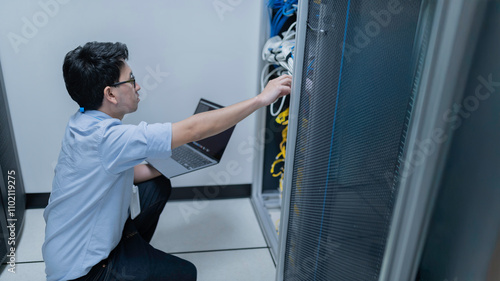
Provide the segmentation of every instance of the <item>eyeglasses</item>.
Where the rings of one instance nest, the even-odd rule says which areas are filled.
[[[114,87],[127,83],[132,83],[132,84],[135,90],[136,86],[135,78],[133,75],[132,78],[129,80],[121,82],[113,83],[115,84],[109,85]]]

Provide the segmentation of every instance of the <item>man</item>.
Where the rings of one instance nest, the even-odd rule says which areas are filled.
[[[196,280],[196,268],[189,262],[153,248],[149,243],[156,228],[158,220],[171,192],[170,181],[148,164],[140,164],[147,158],[169,158],[172,149],[186,143],[205,138],[230,128],[259,108],[268,105],[278,98],[290,93],[291,76],[282,76],[270,81],[262,93],[251,99],[217,110],[194,115],[177,123],[125,125],[120,122],[126,114],[136,111],[138,106],[140,85],[136,82],[131,69],[127,63],[128,53],[126,45],[119,43],[108,43],[90,42],[71,51],[66,55],[63,66],[63,75],[68,92],[81,108],[69,119],[55,173],[51,196],[44,214],[46,222],[46,235],[42,250],[46,266],[47,280]],[[139,186],[141,213],[134,218],[130,218],[129,207],[133,183]]]

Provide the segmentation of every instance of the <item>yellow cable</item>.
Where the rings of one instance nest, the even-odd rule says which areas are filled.
[[[287,125],[288,123],[288,122],[289,108],[288,108],[282,112],[277,116],[275,120],[278,124]],[[287,122],[286,123],[286,124],[283,123]]]
[[[286,126],[282,131],[281,136],[282,134],[282,140],[279,145],[280,151],[276,157],[274,162],[272,163],[270,171],[273,177],[280,177],[279,182],[279,190],[283,192],[284,170],[283,165],[278,172],[275,172],[275,168],[278,163],[284,163],[286,154],[286,143],[288,128],[288,124],[289,108],[280,113],[275,119],[277,123]]]

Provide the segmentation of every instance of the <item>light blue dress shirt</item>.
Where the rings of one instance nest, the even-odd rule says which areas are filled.
[[[133,167],[148,158],[165,158],[171,156],[171,144],[172,132],[170,123],[160,124],[149,124],[142,122],[138,125],[125,125],[118,119],[112,118],[101,111],[85,111],[84,113],[78,112],[71,117],[67,126],[55,172],[50,200],[43,214],[46,222],[45,239],[42,250],[46,268],[47,280],[65,280],[78,278],[88,273],[93,266],[107,257],[120,241],[125,222],[129,216],[129,207],[133,182]]]

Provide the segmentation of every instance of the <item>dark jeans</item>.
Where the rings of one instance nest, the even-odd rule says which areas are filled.
[[[141,209],[141,213],[133,220],[129,218],[126,222],[120,242],[110,254],[108,258],[95,265],[87,275],[75,280],[167,280],[186,281],[196,280],[196,267],[190,262],[158,250],[152,247],[149,243],[154,233],[161,213],[171,193],[171,186],[170,181],[166,178],[161,176],[154,179],[138,184],[139,189]]]

